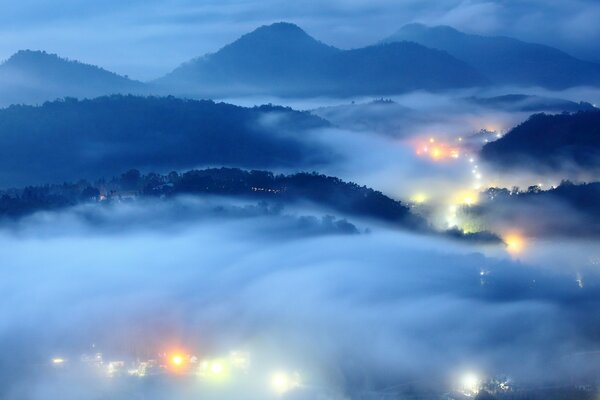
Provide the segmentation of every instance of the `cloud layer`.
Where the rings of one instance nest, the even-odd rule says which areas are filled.
[[[592,339],[600,321],[596,313],[598,274],[587,273],[585,289],[578,286],[569,272],[530,266],[478,254],[469,246],[377,228],[370,234],[355,235],[289,234],[299,230],[292,220],[262,213],[226,218],[210,213],[209,203],[188,200],[184,202],[119,205],[108,213],[90,209],[35,216],[0,234],[4,252],[0,333],[5,355],[0,363],[3,398],[46,399],[61,392],[61,398],[94,398],[99,392],[126,399],[129,389],[158,399],[177,394],[184,400],[205,390],[189,383],[172,386],[172,381],[141,381],[109,384],[81,371],[54,376],[45,366],[56,354],[69,356],[75,361],[94,344],[108,359],[133,358],[135,354],[153,354],[175,343],[202,355],[242,347],[252,352],[258,367],[250,375],[254,383],[263,381],[263,372],[281,364],[301,370],[307,381],[307,397],[316,391],[324,398],[344,398],[413,379],[443,381],[468,368],[492,373],[507,373],[529,380],[555,379],[562,382],[587,376],[593,369],[592,359],[574,358],[573,354],[594,350]],[[218,399],[235,399],[239,392],[230,388],[212,395]],[[244,398],[264,395],[259,387],[249,386]]]

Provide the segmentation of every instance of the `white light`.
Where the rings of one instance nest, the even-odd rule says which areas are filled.
[[[298,373],[291,374],[284,372],[277,372],[272,375],[270,383],[272,388],[275,392],[279,394],[283,394],[292,390],[300,386],[300,377]]]
[[[479,391],[480,379],[476,374],[472,373],[467,373],[469,374],[464,375],[462,379],[462,389],[464,394],[468,396],[476,395]]]

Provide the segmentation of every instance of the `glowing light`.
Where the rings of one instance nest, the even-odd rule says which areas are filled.
[[[416,149],[416,154],[420,156],[426,154],[428,154],[434,161],[438,161],[449,158],[458,159],[460,156],[460,148],[441,142],[436,141],[434,138],[430,138],[425,142],[421,141],[420,143],[416,143],[415,147]]]
[[[179,366],[183,364],[184,360],[182,356],[180,355],[174,355],[171,359],[172,364],[176,366]]]
[[[454,197],[454,203],[463,204],[461,205],[470,206],[477,204],[477,203],[479,199],[479,194],[477,191],[473,190],[466,190],[468,191],[463,191],[458,193]]]
[[[227,379],[228,375],[229,363],[222,359],[215,359],[211,360],[203,360],[199,366],[197,370],[197,375],[203,378],[216,382],[222,381]]]
[[[106,371],[106,372],[109,377],[113,377],[115,374],[120,373],[123,368],[125,364],[124,361],[111,361],[107,364]]]
[[[51,360],[52,364],[57,365],[61,365],[65,363],[65,359],[61,358],[54,358]]]
[[[224,369],[224,365],[221,362],[217,361],[215,361],[211,363],[210,368],[211,373],[215,375],[219,375],[223,373],[225,368]]]
[[[283,372],[277,372],[272,375],[271,380],[271,386],[274,391],[279,394],[283,394],[292,390],[300,386],[300,379],[299,374],[295,373],[290,375],[290,374]]]
[[[524,250],[525,244],[523,237],[518,234],[513,233],[508,235],[504,238],[504,242],[505,242],[507,247],[507,251],[511,254],[519,254]]]
[[[416,204],[420,204],[424,203],[428,200],[428,196],[424,193],[417,193],[411,197],[410,200],[412,202]]]
[[[462,386],[463,393],[468,396],[476,395],[479,391],[480,383],[480,379],[475,373],[469,373],[464,375],[461,382]]]
[[[169,355],[167,359],[168,365],[173,372],[180,372],[184,370],[189,362],[189,356],[185,356],[184,353],[176,352]]]

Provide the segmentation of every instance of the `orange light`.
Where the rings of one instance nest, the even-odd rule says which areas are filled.
[[[517,234],[509,234],[504,238],[504,242],[505,242],[507,247],[507,251],[511,254],[516,254],[520,253],[524,250],[525,244],[523,237]]]
[[[175,371],[179,371],[186,367],[187,361],[188,363],[188,358],[184,355],[182,353],[176,352],[178,353],[172,353],[168,358],[168,362],[171,369]]]

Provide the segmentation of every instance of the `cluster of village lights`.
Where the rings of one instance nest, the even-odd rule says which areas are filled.
[[[451,198],[450,204],[447,205],[446,221],[447,227],[454,227],[458,226],[458,212],[461,207],[470,207],[476,205],[479,200],[479,192],[483,187],[482,182],[483,176],[478,166],[474,157],[467,154],[467,159],[471,174],[474,180],[473,185],[473,189],[468,189],[457,191]],[[457,159],[461,157],[461,150],[459,146],[450,145],[437,141],[435,137],[430,137],[427,141],[423,141],[417,144],[416,153],[419,156],[427,156],[434,161],[441,161],[445,159]],[[525,239],[521,234],[513,232],[503,235],[503,240],[506,246],[507,252],[512,255],[518,255],[525,249]],[[429,202],[430,198],[429,194],[422,192],[416,192],[410,198],[411,204],[420,205]],[[457,140],[461,145],[464,138],[460,137]],[[501,134],[496,134],[496,137],[501,137]]]
[[[81,361],[87,361],[104,371],[107,377],[112,378],[119,375],[143,378],[150,375],[167,374],[178,376],[196,376],[203,380],[214,382],[227,382],[237,374],[245,375],[249,373],[250,363],[250,357],[247,352],[231,351],[228,356],[211,359],[205,359],[199,360],[196,356],[190,355],[183,351],[174,351],[160,354],[157,360],[136,361],[128,370],[124,361],[115,361],[103,362],[102,354],[98,353],[92,357],[82,356]],[[265,376],[265,385],[275,394],[279,396],[303,387],[300,372],[276,369],[269,375]],[[64,368],[70,363],[66,358],[56,357],[51,359],[51,365],[58,368]]]

